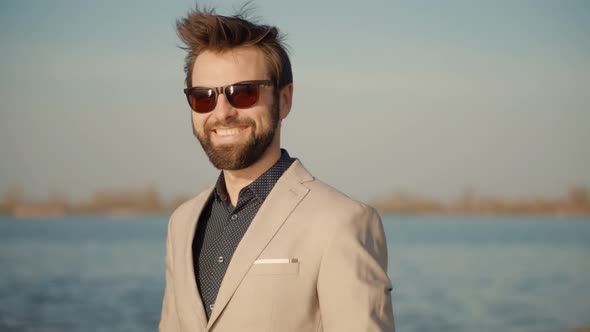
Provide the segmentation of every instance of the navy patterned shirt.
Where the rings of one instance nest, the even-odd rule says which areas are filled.
[[[294,161],[285,150],[281,150],[281,157],[273,166],[254,181],[239,192],[237,206],[232,206],[227,193],[223,171],[219,176],[214,190],[200,215],[192,246],[195,277],[207,318],[211,315],[216,297],[228,266],[239,243],[262,204],[278,180]]]

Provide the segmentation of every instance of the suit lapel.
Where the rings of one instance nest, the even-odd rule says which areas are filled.
[[[313,179],[302,166],[297,159],[277,182],[259,210],[239,244],[232,258],[222,282],[215,302],[215,306],[208,323],[207,330],[211,328],[227,304],[253,263],[277,232],[294,209],[310,190],[300,183]]]
[[[185,229],[186,231],[183,251],[185,259],[184,266],[186,266],[185,275],[183,279],[187,283],[179,289],[185,289],[191,294],[188,297],[191,305],[192,313],[186,316],[194,319],[191,326],[199,326],[199,331],[205,331],[207,318],[206,317],[203,305],[194,274],[194,262],[193,258],[192,245],[196,229],[201,213],[211,194],[214,187],[211,187],[197,198],[190,209],[190,214],[187,219],[188,220],[188,224]]]

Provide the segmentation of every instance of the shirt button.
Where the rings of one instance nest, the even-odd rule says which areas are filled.
[[[210,304],[209,307],[210,310],[212,311],[214,308],[214,304]]]
[[[221,255],[220,258],[219,256],[217,260],[220,264],[221,263],[225,260],[224,259]]]
[[[238,218],[239,217],[235,214],[231,216],[231,219],[234,220]]]

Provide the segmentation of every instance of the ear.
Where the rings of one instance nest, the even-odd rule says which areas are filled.
[[[280,120],[281,120],[285,119],[288,115],[291,109],[292,104],[293,90],[293,86],[292,82],[281,89],[281,90],[279,94]]]

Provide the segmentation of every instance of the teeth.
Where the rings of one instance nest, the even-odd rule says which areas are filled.
[[[230,129],[217,129],[216,131],[219,136],[226,136],[235,135],[239,133],[241,129],[237,128],[232,128]]]

